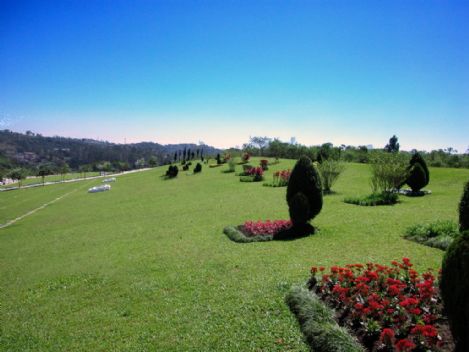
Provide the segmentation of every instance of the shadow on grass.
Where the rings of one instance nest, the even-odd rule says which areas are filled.
[[[306,224],[305,226],[287,229],[279,232],[274,236],[270,234],[252,236],[244,233],[242,225],[238,226],[229,226],[225,227],[223,231],[226,236],[234,242],[241,243],[263,242],[275,240],[280,241],[290,241],[303,238],[316,233],[316,229],[310,224]]]

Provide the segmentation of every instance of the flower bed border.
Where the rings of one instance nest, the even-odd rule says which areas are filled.
[[[230,239],[235,242],[241,243],[264,242],[273,240],[273,235],[265,235],[247,236],[235,226],[226,226],[223,231],[226,236]]]
[[[298,286],[293,286],[285,297],[285,302],[296,317],[300,325],[300,328],[305,338],[306,342],[311,348],[312,351],[319,352],[363,352],[364,350],[356,338],[352,335],[344,328],[339,326],[334,318],[334,311],[323,303],[316,295],[304,287]]]

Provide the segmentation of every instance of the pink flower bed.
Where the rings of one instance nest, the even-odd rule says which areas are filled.
[[[252,221],[246,221],[244,224],[244,230],[247,234],[252,236],[261,235],[271,235],[275,236],[279,231],[289,229],[292,225],[290,220],[276,220],[272,221],[267,219],[265,222],[260,221],[260,220],[256,222]]]

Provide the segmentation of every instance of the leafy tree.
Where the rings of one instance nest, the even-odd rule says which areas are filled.
[[[250,144],[258,147],[260,151],[260,154],[262,157],[264,149],[268,146],[272,138],[255,136],[250,138]]]
[[[220,165],[222,163],[221,158],[219,152],[216,157],[217,164]]]
[[[148,162],[149,166],[152,167],[156,167],[157,165],[157,160],[155,156],[151,156]]]
[[[8,177],[12,179],[17,180],[19,188],[21,188],[22,184],[22,181],[26,178],[27,174],[27,171],[23,168],[15,168],[8,173]]]
[[[63,181],[64,183],[65,175],[70,172],[70,168],[68,164],[64,162],[58,166],[58,171],[61,176],[62,183]]]
[[[200,173],[202,170],[202,165],[199,163],[197,163],[193,171],[195,173]]]
[[[317,166],[321,177],[324,193],[331,193],[332,186],[336,181],[345,168],[344,164],[340,162],[330,159],[332,160],[325,160]]]
[[[388,144],[385,146],[384,150],[391,153],[395,153],[399,152],[399,146],[398,139],[394,134],[390,139]]]
[[[86,178],[86,175],[87,173],[92,171],[92,169],[91,165],[87,164],[83,165],[82,164],[79,168],[79,171],[83,174],[83,178]]]
[[[49,163],[45,163],[40,165],[39,166],[37,169],[37,176],[40,176],[42,179],[43,187],[45,183],[45,177],[49,175],[52,175],[54,171],[54,166]]]
[[[308,227],[308,221],[312,220],[321,210],[323,202],[322,197],[322,190],[321,179],[310,158],[303,156],[298,160],[293,169],[288,184],[286,197],[289,208],[290,217],[293,225],[293,231],[302,234],[314,231],[310,224]]]
[[[178,158],[177,159],[178,155],[177,150],[174,154],[174,162],[176,162]]]

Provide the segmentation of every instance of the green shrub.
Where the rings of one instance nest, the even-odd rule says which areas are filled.
[[[305,288],[301,287],[293,287],[285,298],[285,302],[296,316],[300,324],[301,330],[312,351],[317,352],[363,352],[364,350],[354,337],[349,334],[347,330],[339,326],[335,321],[333,311],[322,303],[317,296],[313,294]]]
[[[313,165],[311,159],[303,155],[297,162],[294,167],[290,176],[286,194],[287,204],[288,202],[290,216],[294,228],[303,227],[321,211],[323,202],[322,195],[322,187],[320,177],[316,169]]]
[[[460,231],[468,231],[469,229],[469,180],[465,185],[463,193],[461,200],[459,204],[459,221]]]
[[[391,192],[396,189],[400,188],[407,178],[408,172],[408,168],[406,158],[402,154],[396,153],[377,153],[371,160],[371,167],[372,175],[370,181],[373,193]]]
[[[416,193],[420,191],[426,184],[428,184],[425,171],[422,165],[418,162],[417,162],[412,165],[408,171],[409,175],[406,181],[406,182],[412,190],[412,191]]]
[[[165,176],[168,178],[175,178],[178,174],[179,169],[178,168],[176,165],[170,165],[167,170]]]
[[[229,227],[225,227],[223,231],[226,236],[230,239],[235,242],[242,243],[261,242],[270,241],[273,239],[273,235],[265,235],[247,236],[245,235],[239,230],[234,226],[227,226]]]
[[[346,203],[364,206],[392,205],[398,203],[398,195],[395,193],[382,192],[384,193],[372,194],[367,196],[361,197],[347,197],[343,200]]]
[[[422,168],[424,172],[425,176],[425,184],[420,188],[427,186],[430,180],[430,174],[427,166],[425,161],[421,155],[417,152],[415,153],[414,153],[410,160],[409,165],[410,166],[409,169],[414,165],[418,163]]]
[[[450,221],[437,221],[429,224],[420,224],[409,227],[406,231],[404,238],[432,247],[438,248],[446,251],[448,247],[459,234],[457,223]]]
[[[200,173],[202,170],[202,165],[199,163],[197,163],[193,171],[195,173]]]
[[[448,248],[442,264],[442,275],[440,285],[441,295],[443,299],[446,314],[448,318],[452,334],[456,345],[455,352],[461,352],[469,350],[469,276],[469,232],[466,231],[456,238]]]
[[[323,162],[318,165],[318,169],[320,174],[324,192],[330,194],[332,186],[336,181],[345,168],[344,164],[338,161],[332,160],[323,160]]]

